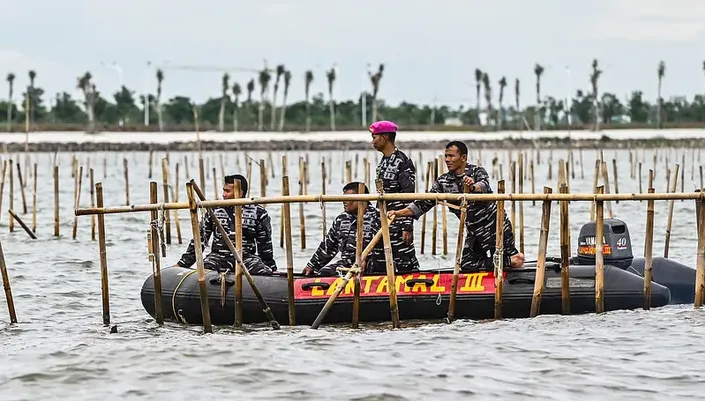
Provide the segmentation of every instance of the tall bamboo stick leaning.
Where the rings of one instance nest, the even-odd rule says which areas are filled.
[[[389,219],[386,214],[387,213],[386,202],[383,200],[379,202],[380,216],[382,228],[382,234],[383,238],[388,285],[391,317],[392,319],[393,328],[400,328],[399,316],[395,280],[395,273],[394,269],[390,235],[389,228]],[[384,192],[383,187],[383,181],[380,179],[376,179],[375,182],[377,190],[381,195]]]
[[[80,200],[82,183],[83,171],[83,166],[80,166],[78,170],[78,174],[76,178],[76,183],[74,203],[74,209],[78,209],[80,206]],[[75,240],[77,236],[77,230],[78,216],[74,216],[74,221],[73,225],[72,238]]]
[[[14,210],[14,191],[13,162],[11,158],[9,161],[9,210]],[[14,233],[14,220],[12,216],[8,214],[9,220],[8,225],[9,223],[9,231]]]
[[[456,246],[455,264],[454,267],[450,298],[449,303],[449,308],[447,314],[447,323],[452,323],[454,319],[456,301],[460,267],[462,259],[462,255],[465,229],[466,229],[465,224],[467,216],[467,202],[464,198],[461,204],[461,211],[459,219],[458,234]],[[463,188],[464,193],[470,192],[469,191],[468,185],[464,185]]]
[[[670,200],[669,203],[668,216],[666,234],[664,248],[664,258],[668,258],[668,253],[670,245],[670,241],[672,224],[674,204],[674,200]],[[673,180],[670,189],[670,193],[675,193],[677,188],[678,173],[680,165],[676,164],[675,167],[675,171],[673,175]]]
[[[295,324],[295,308],[294,289],[293,254],[291,232],[291,212],[290,203],[283,203],[283,222],[285,238],[287,270],[288,302],[288,309],[289,325],[294,326]],[[290,192],[289,183],[289,177],[285,175],[282,178],[282,186],[283,196],[289,196]]]
[[[2,210],[2,206],[4,190],[6,173],[7,167],[7,160],[3,160],[2,169],[2,177],[0,177],[0,211]],[[0,221],[1,219],[2,213],[0,213]]]
[[[265,315],[268,319],[273,329],[280,329],[280,326],[262,295],[253,278],[247,269],[242,269],[242,273],[245,277],[262,307]],[[237,264],[245,265],[241,256],[242,252],[237,250],[231,241],[222,225],[215,215],[212,208],[206,206],[206,212],[209,213],[216,226],[216,227],[223,239],[224,237],[226,245],[235,258]],[[192,178],[190,182],[199,199],[203,201],[206,200],[205,195]]]
[[[0,273],[2,277],[4,291],[8,307],[8,311],[10,316],[10,320],[11,324],[18,322],[15,310],[11,287],[3,250],[2,246],[2,242],[0,240]]]
[[[547,200],[543,202],[542,211],[542,216],[540,232],[539,245],[537,259],[537,264],[535,276],[534,289],[530,311],[530,317],[534,317],[539,314],[541,302],[545,285],[545,266],[547,246],[550,225],[551,207],[551,200]],[[551,187],[544,186],[544,194],[550,194],[552,191]]]
[[[596,219],[595,242],[595,305],[596,313],[604,313],[604,268],[603,245],[604,223],[604,209],[602,200],[596,200]],[[598,195],[604,193],[604,187],[600,186],[597,190]]]
[[[357,276],[361,273],[361,266],[357,262],[351,267],[343,278],[341,283],[335,289],[314,321],[311,327],[313,329],[317,329],[320,325],[333,304],[352,277]],[[372,251],[377,243],[383,236],[383,229],[381,228],[362,252],[359,260],[364,261]],[[393,222],[394,217],[391,217],[388,222]],[[394,284],[388,286],[394,288]],[[382,218],[381,213],[379,218]]]
[[[20,163],[18,161],[16,164],[18,177],[23,208],[23,214],[27,214],[27,206],[25,192],[25,187],[26,185],[23,179]]]
[[[645,255],[644,280],[644,309],[649,311],[651,304],[651,293],[653,256],[654,212],[654,201],[650,199],[647,203],[646,231],[644,257]],[[650,179],[648,193],[655,193],[655,188],[653,188],[653,173],[650,169],[649,173]]]
[[[500,319],[502,314],[503,294],[503,281],[504,277],[503,270],[503,240],[504,232],[503,228],[504,218],[504,200],[498,200],[497,203],[496,228],[496,235],[494,269],[495,285],[494,314],[494,319]],[[497,194],[504,194],[505,190],[505,185],[504,180],[499,180]]]
[[[33,198],[32,202],[33,204],[32,211],[33,209],[32,222],[32,231],[36,233],[37,219],[37,180],[38,182],[37,175],[37,163],[33,163]]]
[[[190,181],[186,185],[186,191],[188,196],[192,231],[194,242],[194,248],[196,257],[199,291],[203,325],[205,333],[212,333],[212,329],[208,297],[205,279],[205,271],[203,259],[199,225],[197,207],[194,194],[195,192]]]
[[[104,325],[110,325],[110,320],[109,291],[108,280],[107,254],[106,247],[106,235],[104,217],[103,213],[97,216],[97,220],[99,243],[99,251],[101,278],[101,288],[103,321]],[[104,206],[102,182],[95,183],[96,197],[96,207],[101,210]],[[58,166],[54,165],[54,173],[57,174]]]

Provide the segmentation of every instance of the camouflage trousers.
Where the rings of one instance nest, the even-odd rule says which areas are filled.
[[[396,273],[405,273],[418,271],[420,267],[418,260],[416,256],[415,249],[413,242],[410,245],[403,241],[402,231],[398,230],[390,231],[390,237],[392,252],[393,263]],[[384,253],[378,257],[382,260],[378,260],[372,266],[368,265],[366,270],[371,273],[386,273],[386,263]]]
[[[494,270],[493,258],[496,248],[496,217],[480,224],[471,222],[466,225],[467,231],[461,258],[461,270],[467,272],[490,271]],[[510,265],[510,257],[518,253],[514,239],[514,235],[510,220],[505,213],[503,228],[503,267],[507,269]]]
[[[209,255],[204,258],[204,268],[220,272],[228,270],[232,272],[235,272],[234,263],[234,259],[232,256],[228,257],[224,257],[221,255]],[[264,263],[260,257],[256,255],[251,255],[244,257],[243,261],[245,267],[251,275],[272,275],[272,269]]]

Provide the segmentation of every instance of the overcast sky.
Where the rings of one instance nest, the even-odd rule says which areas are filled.
[[[334,92],[337,98],[356,98],[362,89],[370,89],[365,65],[386,64],[379,95],[392,103],[403,101],[446,104],[474,106],[474,68],[488,72],[494,85],[504,75],[510,83],[504,102],[513,102],[513,79],[521,79],[522,103],[535,102],[533,66],[537,62],[545,66],[542,93],[565,97],[570,89],[589,87],[590,62],[596,57],[604,71],[600,90],[614,92],[622,99],[632,90],[641,89],[649,100],[656,97],[658,61],[665,60],[667,69],[663,87],[664,96],[705,93],[705,11],[704,0],[433,0],[119,0],[0,0],[0,72],[3,82],[0,98],[8,97],[4,77],[11,71],[17,75],[16,86],[26,86],[28,69],[37,71],[37,84],[51,93],[65,90],[76,95],[76,77],[90,70],[100,91],[113,93],[120,84],[118,73],[106,65],[114,61],[122,68],[123,84],[140,92],[156,88],[154,64],[164,66],[164,96],[185,95],[200,101],[220,93],[220,78],[224,69],[243,86],[256,72],[266,58],[270,66],[282,63],[293,72],[290,99],[302,99],[304,70],[314,70],[313,92],[326,91],[325,70],[336,64],[339,73]],[[195,71],[171,68],[164,64],[215,67],[210,71]],[[570,79],[565,67],[570,64]]]

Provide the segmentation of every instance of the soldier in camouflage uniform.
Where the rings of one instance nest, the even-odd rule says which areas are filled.
[[[395,140],[397,129],[397,125],[390,121],[378,121],[369,126],[369,130],[372,135],[372,143],[376,150],[384,154],[376,169],[376,179],[382,179],[384,193],[412,193],[416,191],[415,178],[416,171],[412,160],[395,146]],[[419,263],[416,257],[413,241],[413,220],[409,217],[398,216],[390,226],[390,235],[395,271],[401,273],[419,271]],[[388,201],[386,205],[388,211],[393,211],[403,209],[407,203],[403,201]]]
[[[496,240],[496,220],[497,206],[496,202],[468,202],[466,225],[467,235],[465,241],[461,259],[461,270],[466,271],[492,271]],[[468,184],[471,192],[492,193],[487,172],[483,167],[467,163],[467,147],[463,142],[453,141],[446,145],[445,158],[449,171],[436,179],[429,192],[442,193],[462,193],[464,184]],[[514,237],[510,221],[505,212],[503,228],[503,266],[507,268],[523,268],[524,256],[515,248]],[[417,219],[436,205],[433,200],[417,200],[410,204],[404,209],[388,213],[390,217],[394,215],[399,216],[412,216]],[[448,209],[459,218],[460,210],[453,208]],[[460,202],[448,202],[457,206]]]
[[[273,247],[271,238],[272,232],[270,218],[264,206],[251,204],[242,206],[242,258],[245,266],[252,275],[271,275],[277,268],[273,255]],[[200,233],[203,249],[212,237],[211,251],[204,259],[204,268],[215,270],[220,272],[229,270],[234,272],[235,260],[211,217],[211,213],[207,213],[200,225]],[[214,207],[213,212],[234,244],[236,240],[235,235],[235,226],[234,207]],[[223,194],[223,199],[234,199],[233,186],[235,178],[240,181],[241,197],[247,195],[248,185],[247,180],[241,175],[232,175],[224,177]],[[191,240],[186,251],[175,266],[190,267],[196,262],[194,241]]]
[[[304,275],[309,276],[313,275],[328,276],[338,275],[337,268],[342,267],[352,267],[356,260],[357,228],[357,220],[358,202],[354,201],[343,202],[344,211],[334,219],[333,223],[326,236],[304,269]],[[363,217],[363,249],[369,244],[381,227],[379,210],[365,201],[366,206]],[[386,271],[383,247],[383,242],[379,241],[363,263],[364,271],[368,273],[382,273]],[[357,194],[359,182],[350,182],[343,189],[343,194]],[[329,262],[340,252],[340,259],[332,263]],[[370,192],[365,185],[365,194]]]

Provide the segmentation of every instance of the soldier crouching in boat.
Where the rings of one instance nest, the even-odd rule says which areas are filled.
[[[345,211],[334,219],[332,226],[303,271],[304,275],[331,276],[339,274],[337,269],[341,267],[351,268],[356,261],[357,223],[358,201],[346,201],[342,203]],[[368,202],[364,202],[366,206],[363,217],[363,249],[369,244],[381,227],[381,222],[378,209],[373,206]],[[380,239],[366,259],[362,263],[363,271],[370,273],[380,273],[386,271],[383,248],[383,242]],[[352,182],[345,185],[343,189],[343,194],[357,194],[359,182]],[[340,252],[340,259],[334,263],[329,262]],[[369,189],[365,185],[365,193],[369,194]]]
[[[271,220],[265,208],[260,205],[251,204],[242,206],[242,258],[245,266],[252,275],[271,275],[277,268],[273,255]],[[211,251],[204,259],[204,268],[219,271],[234,271],[235,262],[234,257],[228,248],[225,240],[220,234],[210,213],[207,213],[201,223],[200,228],[200,233],[203,249],[212,237]],[[227,233],[231,240],[235,245],[235,226],[234,207],[214,207],[213,212]],[[223,194],[223,199],[234,199],[234,180],[237,179],[240,183],[241,193],[240,197],[246,196],[248,188],[248,181],[241,175],[237,174],[224,177]],[[192,238],[186,251],[174,266],[191,267],[196,261],[194,242]]]
[[[466,225],[466,237],[461,259],[461,270],[473,272],[493,270],[493,256],[495,252],[497,204],[493,202],[475,201],[468,203]],[[440,193],[462,193],[464,184],[468,185],[471,193],[492,193],[487,172],[484,167],[467,163],[468,147],[461,141],[451,141],[446,145],[445,156],[445,161],[449,171],[436,179],[429,192]],[[505,212],[503,228],[503,267],[508,268],[521,268],[524,264],[524,255],[518,251],[515,245],[511,223]],[[388,216],[410,216],[416,219],[434,207],[436,201],[430,200],[416,200],[403,209],[388,212]],[[456,217],[460,217],[460,210],[453,208],[448,208]],[[448,202],[457,206],[460,202]]]

